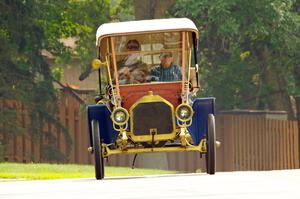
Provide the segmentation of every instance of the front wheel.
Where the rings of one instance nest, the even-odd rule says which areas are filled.
[[[207,126],[206,145],[207,152],[206,153],[206,165],[207,173],[212,175],[215,174],[216,168],[216,141],[215,122],[215,118],[213,114],[209,114],[208,117]]]
[[[100,136],[99,123],[97,120],[93,120],[92,123],[93,144],[94,149],[95,167],[95,176],[97,180],[100,180],[104,178],[104,167],[103,163],[104,163],[102,154],[102,150]]]

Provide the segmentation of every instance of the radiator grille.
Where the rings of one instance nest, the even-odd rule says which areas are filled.
[[[157,129],[157,135],[162,134],[168,134],[173,132],[174,131],[172,121],[172,111],[170,106],[163,102],[152,102],[150,103],[142,103],[137,105],[133,110],[133,134],[137,136],[140,135],[150,135],[150,129]]]

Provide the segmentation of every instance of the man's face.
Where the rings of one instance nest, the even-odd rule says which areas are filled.
[[[173,59],[171,56],[164,56],[160,58],[162,67],[165,68],[169,68],[171,66]]]

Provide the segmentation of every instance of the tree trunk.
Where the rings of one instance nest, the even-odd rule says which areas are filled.
[[[165,16],[166,12],[175,2],[175,0],[134,0],[134,6],[135,16],[136,20],[155,19],[162,18]]]
[[[296,65],[294,68],[294,70],[295,84],[297,89],[300,89],[300,65]]]
[[[285,69],[279,67],[281,66],[271,66],[273,67],[268,67],[266,71],[266,82],[272,89],[272,94],[270,95],[269,108],[271,110],[282,110],[287,111],[289,119],[295,119],[293,112],[291,100],[287,88],[288,87],[286,78],[284,73],[286,72]]]
[[[269,58],[271,57],[268,49],[264,48],[263,50],[258,50],[256,54],[258,59],[259,63],[261,63],[261,81],[259,93],[258,108],[261,109],[277,110],[282,111],[287,111],[290,119],[294,119],[294,115],[292,109],[292,107],[289,94],[287,92],[287,83],[284,74],[285,71],[279,67],[274,66],[270,66]],[[268,94],[268,96],[265,95]]]

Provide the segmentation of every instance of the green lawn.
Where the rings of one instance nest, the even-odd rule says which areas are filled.
[[[43,179],[52,179],[75,178],[87,178],[94,177],[94,165],[85,165],[63,164],[41,164],[29,163],[25,164],[19,163],[0,163],[0,178],[11,179],[28,179],[32,180]],[[169,174],[176,173],[176,171],[168,171],[152,169],[134,169],[122,167],[105,167],[105,176],[140,176],[144,175],[165,174]]]

